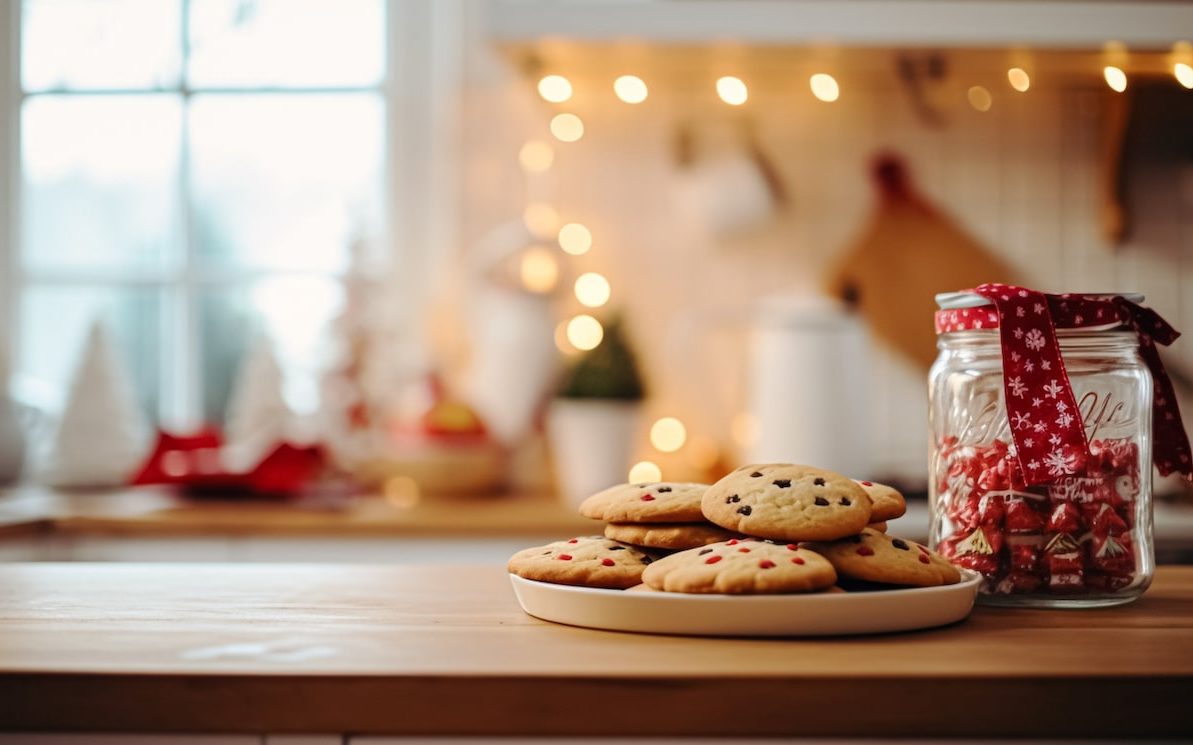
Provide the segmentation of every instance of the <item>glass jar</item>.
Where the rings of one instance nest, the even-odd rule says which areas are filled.
[[[1089,458],[1082,473],[1057,477],[1047,484],[1024,484],[1005,402],[1002,350],[998,328],[972,328],[942,332],[938,337],[939,355],[931,370],[929,384],[932,443],[930,462],[931,545],[954,563],[981,573],[985,578],[978,600],[986,604],[1061,607],[1109,606],[1131,602],[1143,593],[1154,575],[1154,557],[1151,500],[1153,380],[1139,350],[1139,337],[1131,327],[1056,328],[1056,338],[1089,446]],[[938,297],[942,309],[987,305],[980,296],[952,294]]]

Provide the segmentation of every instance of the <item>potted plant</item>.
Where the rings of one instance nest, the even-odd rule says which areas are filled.
[[[581,356],[565,375],[561,386],[547,413],[547,434],[553,455],[560,494],[570,504],[577,505],[589,495],[626,479],[643,396],[643,386],[634,355],[625,337],[620,321],[614,320],[607,325],[601,343]]]

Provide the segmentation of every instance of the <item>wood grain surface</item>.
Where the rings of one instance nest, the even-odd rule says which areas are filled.
[[[740,640],[651,636],[579,629],[540,622],[521,613],[502,570],[472,567],[245,565],[12,564],[0,567],[0,728],[11,731],[361,732],[407,734],[703,734],[839,736],[1102,736],[1188,735],[1193,731],[1193,568],[1162,567],[1149,594],[1131,607],[1085,611],[977,609],[967,621],[938,630],[857,638]]]

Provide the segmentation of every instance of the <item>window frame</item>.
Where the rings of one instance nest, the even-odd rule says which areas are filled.
[[[178,345],[162,345],[159,415],[164,426],[185,430],[203,422],[203,379],[199,310],[203,289],[224,284],[247,285],[268,276],[315,276],[337,278],[338,274],[313,270],[233,269],[199,269],[194,231],[186,112],[194,95],[368,93],[380,95],[386,118],[382,191],[381,235],[390,273],[406,275],[404,286],[427,287],[444,254],[453,246],[459,208],[458,166],[458,103],[461,92],[467,0],[385,0],[385,64],[382,80],[374,86],[306,87],[259,86],[250,88],[189,87],[185,74],[188,44],[189,0],[181,0],[181,72],[177,86],[142,89],[24,91],[20,80],[22,1],[13,0],[0,11],[0,41],[10,53],[0,56],[0,226],[0,329],[0,381],[8,381],[15,368],[20,339],[20,297],[30,284],[104,287],[147,286],[161,290],[163,323],[183,339]],[[20,127],[22,106],[29,97],[48,95],[178,95],[183,107],[180,162],[175,197],[180,201],[182,260],[172,269],[98,275],[84,270],[31,271],[21,265],[22,237]],[[411,295],[399,312],[407,318],[420,316],[428,298]],[[411,273],[427,281],[408,283]]]

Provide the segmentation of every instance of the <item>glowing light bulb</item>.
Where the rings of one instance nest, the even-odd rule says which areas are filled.
[[[550,249],[538,245],[525,251],[521,257],[520,268],[520,277],[524,288],[531,292],[540,293],[550,292],[557,284],[559,273],[559,267],[554,254]]]
[[[582,120],[574,114],[568,113],[561,113],[552,118],[549,127],[552,135],[562,142],[574,142],[580,140],[584,133],[584,126]]]
[[[686,429],[681,421],[673,417],[663,417],[654,422],[650,431],[650,443],[661,452],[669,453],[680,449],[686,441]]]
[[[573,317],[567,324],[567,340],[576,348],[583,351],[587,351],[596,348],[601,342],[603,338],[603,328],[599,321],[590,315],[583,314]]]
[[[545,100],[552,103],[561,103],[565,102],[571,98],[573,91],[570,81],[565,77],[558,75],[549,75],[542,78],[538,83],[538,91],[541,97]]]
[[[577,300],[584,306],[594,308],[600,307],[606,304],[610,297],[611,291],[609,283],[605,277],[598,273],[590,272],[582,274],[575,282],[574,290]]]
[[[641,78],[631,75],[624,75],[619,77],[614,81],[613,88],[616,96],[622,101],[629,104],[637,104],[643,102],[648,96],[648,89],[645,83]]]
[[[531,203],[524,208],[523,219],[524,225],[533,234],[538,237],[549,237],[557,231],[560,219],[557,211],[549,205],[544,203]]]
[[[554,340],[559,351],[568,356],[573,356],[579,354],[580,350],[573,346],[567,336],[568,321],[562,321],[556,326],[554,334]]]
[[[726,76],[719,78],[716,82],[716,91],[721,100],[730,105],[739,106],[745,103],[748,99],[748,90],[746,84],[739,78],[732,76]]]
[[[519,161],[521,166],[525,171],[538,173],[547,171],[552,166],[554,159],[554,150],[549,143],[539,141],[531,141],[524,144],[519,152]]]
[[[1007,75],[1008,81],[1012,88],[1019,92],[1025,92],[1029,90],[1031,84],[1030,75],[1023,69],[1018,67],[1008,68]]]
[[[810,81],[810,85],[813,95],[818,99],[825,102],[831,102],[836,101],[839,97],[839,86],[834,77],[828,74],[819,73],[811,76]]]
[[[563,251],[572,255],[583,255],[592,247],[592,238],[591,233],[587,227],[580,223],[568,223],[561,228],[558,234],[558,243]]]
[[[1182,86],[1188,89],[1193,89],[1193,67],[1185,63],[1176,63],[1173,68],[1173,72],[1176,79]]]
[[[662,472],[658,465],[650,461],[640,461],[632,466],[628,474],[628,482],[633,483],[657,482],[662,480]]]
[[[1110,88],[1117,92],[1124,92],[1128,83],[1126,74],[1123,70],[1115,66],[1105,66],[1103,72],[1105,81]]]
[[[982,86],[973,86],[968,89],[967,96],[970,105],[976,110],[982,112],[989,111],[992,105],[992,96],[989,90]]]

